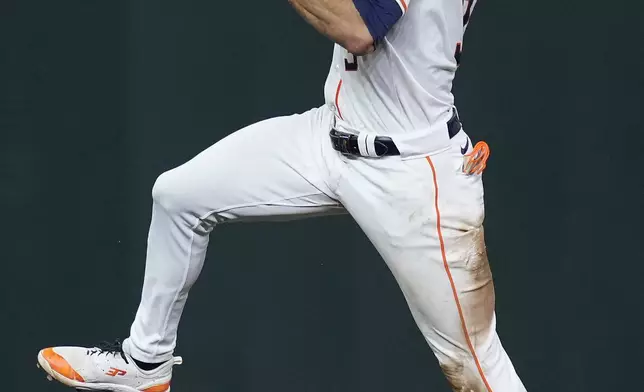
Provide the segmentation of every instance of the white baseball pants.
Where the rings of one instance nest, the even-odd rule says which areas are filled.
[[[218,224],[231,220],[243,221],[300,218],[318,215],[348,212],[365,232],[391,270],[402,290],[415,320],[454,391],[518,392],[526,391],[496,333],[493,281],[485,250],[483,228],[484,209],[482,180],[480,175],[464,175],[461,170],[463,159],[460,149],[468,136],[462,131],[452,139],[450,148],[424,157],[404,160],[397,156],[381,158],[357,158],[345,156],[332,149],[328,134],[334,115],[324,106],[301,114],[270,119],[247,127],[221,140],[186,163],[161,175],[153,187],[153,211],[148,240],[147,261],[141,302],[124,349],[137,360],[155,363],[170,359],[176,344],[177,330],[187,297],[203,266],[211,230]]]

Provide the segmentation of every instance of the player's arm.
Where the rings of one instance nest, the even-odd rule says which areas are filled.
[[[375,43],[382,39],[393,25],[400,18],[407,8],[405,0],[288,0],[298,13],[318,31],[354,54],[360,55],[372,52],[375,47]]]

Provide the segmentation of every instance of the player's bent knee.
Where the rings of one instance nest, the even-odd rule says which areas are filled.
[[[155,204],[159,205],[165,210],[169,212],[181,212],[186,208],[189,203],[187,190],[177,169],[163,172],[156,180],[152,190],[152,197]]]

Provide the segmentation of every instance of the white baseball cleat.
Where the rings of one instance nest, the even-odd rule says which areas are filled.
[[[118,392],[169,392],[173,366],[183,363],[181,357],[175,357],[152,370],[146,371],[139,368],[131,357],[122,351],[121,342],[117,341],[112,344],[106,343],[93,348],[73,347],[54,347],[41,350],[38,354],[38,365],[48,373],[48,380],[52,378],[68,386],[83,390],[92,390]]]

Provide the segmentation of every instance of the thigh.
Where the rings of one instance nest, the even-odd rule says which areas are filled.
[[[246,220],[250,219],[287,218],[337,212],[341,208],[334,195],[329,183],[331,179],[325,147],[322,136],[330,125],[330,115],[323,107],[300,114],[269,119],[246,127],[222,139],[184,164],[163,174],[157,181],[155,188],[163,188],[163,194],[174,194],[163,198],[181,203],[178,209],[194,218],[214,224],[233,219]]]
[[[461,173],[462,158],[458,141],[454,141],[455,148],[432,157],[403,161],[396,157],[372,160],[364,159],[347,161],[348,168],[338,190],[339,198],[380,253],[400,285],[419,328],[438,357],[465,357],[470,355],[473,347],[489,343],[494,335],[494,291],[483,239],[483,190],[480,175],[468,176]]]

